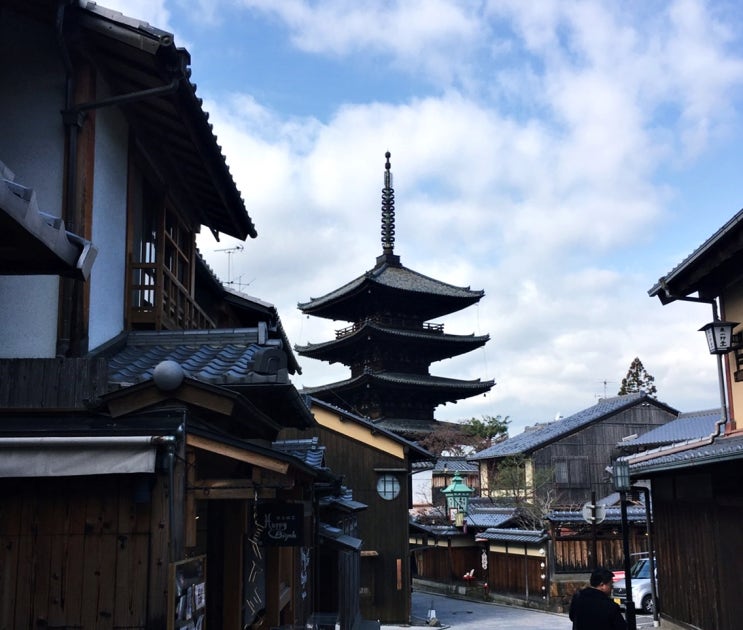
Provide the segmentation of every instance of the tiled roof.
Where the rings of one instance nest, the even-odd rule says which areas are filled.
[[[492,528],[477,534],[477,539],[492,541],[527,543],[538,544],[548,539],[547,533],[542,530],[529,530]]]
[[[652,297],[657,295],[664,303],[673,299],[665,296],[665,286],[674,282],[680,276],[702,262],[705,257],[713,252],[715,256],[719,255],[718,249],[721,242],[728,236],[735,237],[735,233],[740,230],[743,220],[743,210],[740,210],[727,222],[702,244],[673,269],[659,280],[647,293]],[[738,240],[735,248],[740,248]]]
[[[547,520],[552,522],[571,523],[586,523],[581,510],[556,510],[551,512],[547,516]],[[627,511],[628,522],[643,523],[646,521],[646,515],[645,508],[641,506],[628,506]],[[621,507],[610,506],[606,508],[606,514],[604,523],[617,524],[621,523]]]
[[[465,457],[439,457],[436,462],[433,469],[434,474],[439,473],[439,474],[459,472],[463,472],[471,474],[479,473],[479,465],[468,462]]]
[[[64,221],[40,211],[34,191],[13,181],[15,175],[0,161],[0,231],[3,236],[3,254],[0,260],[0,274],[35,274],[58,275],[87,280],[97,253],[91,242],[66,230]]]
[[[265,383],[289,383],[286,367],[286,354],[276,345],[262,345],[260,341],[267,342],[259,328],[170,331],[132,331],[126,334],[124,347],[109,357],[109,381],[121,385],[142,382],[151,378],[155,367],[165,360],[178,362],[187,376],[208,383],[220,385],[231,385]]]
[[[161,166],[177,165],[181,195],[191,200],[195,218],[215,233],[222,232],[240,239],[255,237],[257,233],[232,176],[207,114],[202,108],[202,100],[196,96],[196,85],[191,82],[191,58],[188,51],[175,45],[173,34],[160,30],[143,21],[83,0],[78,10],[67,16],[79,19],[79,26],[85,36],[80,38],[90,56],[95,58],[97,67],[115,95],[146,89],[165,89],[159,98],[140,99],[127,104],[128,119],[138,132],[138,140],[150,148],[150,153]]]
[[[681,450],[675,450],[674,444],[666,448],[661,447],[655,457],[642,461],[633,462],[630,458],[630,465],[631,475],[636,478],[642,478],[642,473],[651,473],[711,464],[722,462],[743,460],[743,435],[738,434],[716,438],[712,443],[703,443],[697,446],[692,443],[683,446]]]
[[[365,383],[372,380],[381,385],[388,384],[394,385],[417,386],[424,388],[431,388],[436,391],[441,392],[445,400],[450,400],[451,394],[443,394],[446,391],[472,391],[476,393],[488,391],[494,385],[494,381],[469,380],[469,381],[450,378],[406,373],[384,372],[368,373],[349,379],[319,386],[303,388],[302,392],[311,395],[318,392],[333,391]]]
[[[307,302],[297,304],[300,310],[321,308],[324,304],[332,302],[348,294],[356,293],[364,284],[368,283],[411,292],[429,295],[436,295],[463,299],[474,302],[478,300],[484,295],[483,291],[474,291],[467,287],[459,287],[436,280],[402,266],[382,264],[333,291],[321,297],[313,298]]]
[[[498,528],[513,521],[518,515],[518,510],[515,508],[500,508],[494,507],[477,509],[471,503],[468,509],[466,519],[468,525],[480,528]]]
[[[633,439],[622,441],[618,446],[633,448],[638,447],[651,448],[666,444],[670,444],[704,437],[709,435],[713,432],[715,425],[721,418],[721,409],[708,410],[679,414],[678,418],[644,433]]]
[[[313,437],[306,439],[286,440],[276,441],[272,443],[272,448],[289,454],[303,461],[308,465],[314,468],[325,468],[325,446],[321,446],[317,437]]]
[[[472,460],[496,458],[528,453],[570,434],[584,428],[590,424],[616,414],[632,406],[642,403],[647,403],[661,406],[673,412],[673,410],[644,393],[634,393],[625,395],[602,399],[595,405],[568,417],[545,424],[533,429],[527,429],[522,433],[492,446],[468,457]]]
[[[484,345],[489,339],[489,335],[477,335],[471,334],[465,335],[447,334],[429,329],[420,328],[412,329],[396,328],[379,324],[374,322],[367,321],[362,325],[345,335],[329,341],[317,343],[309,343],[305,345],[296,345],[294,349],[303,354],[312,354],[347,343],[353,342],[358,338],[364,338],[371,333],[379,337],[386,337],[393,341],[397,339],[418,340],[425,343],[433,343],[437,345],[446,347],[457,346],[466,346],[455,351],[459,352],[466,352],[474,348]]]

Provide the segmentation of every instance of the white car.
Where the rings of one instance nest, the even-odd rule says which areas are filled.
[[[636,561],[632,566],[630,571],[632,591],[632,599],[636,610],[641,611],[645,613],[652,614],[655,608],[655,603],[652,596],[652,590],[649,558],[646,557]],[[624,608],[626,604],[626,583],[622,576],[615,584],[612,595],[614,601]]]

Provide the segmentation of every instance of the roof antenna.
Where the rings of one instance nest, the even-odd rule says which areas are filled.
[[[392,186],[392,177],[390,160],[391,154],[388,150],[385,154],[386,160],[384,178],[384,187],[382,190],[382,211],[381,240],[383,248],[382,256],[377,261],[399,264],[399,257],[394,256],[395,226],[394,190]]]

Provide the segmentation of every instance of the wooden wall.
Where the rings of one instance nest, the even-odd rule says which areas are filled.
[[[45,627],[72,627],[85,629],[165,627],[167,594],[167,504],[162,484],[154,484],[151,503],[135,503],[135,476],[110,476],[31,479],[0,479],[0,598],[0,630]]]
[[[343,483],[352,490],[354,499],[368,505],[367,509],[358,513],[358,535],[363,541],[361,563],[361,612],[364,619],[379,620],[383,623],[407,623],[410,616],[410,592],[411,582],[408,537],[408,510],[411,503],[409,477],[407,473],[407,461],[328,429],[321,427],[304,431],[282,430],[279,439],[304,439],[318,435],[321,444],[326,447],[326,463],[334,474],[343,475]],[[395,473],[400,483],[400,493],[396,499],[388,501],[381,498],[375,489],[379,474],[374,469],[399,470]]]
[[[539,449],[532,456],[535,467],[539,470],[554,471],[556,461],[568,462],[579,478],[567,484],[553,484],[556,495],[556,505],[567,506],[579,506],[589,499],[593,490],[599,496],[606,496],[615,491],[610,478],[605,469],[619,454],[616,445],[624,438],[634,433],[642,433],[675,419],[675,415],[651,404],[639,404],[613,416],[592,424],[577,432]]]
[[[486,580],[486,573],[481,567],[481,558],[482,548],[478,546],[458,547],[451,548],[443,542],[439,545],[419,549],[413,552],[417,575],[416,577],[444,583],[465,583],[463,579],[464,574],[475,568],[474,578],[480,580]]]
[[[107,362],[103,359],[73,358],[57,359],[0,359],[0,408],[33,408],[37,409],[84,408],[86,400],[93,400],[107,391]]]
[[[658,585],[661,614],[669,616],[672,620],[708,630],[727,630],[740,627],[740,621],[743,617],[743,599],[741,595],[741,559],[743,555],[743,538],[739,532],[743,519],[743,471],[740,460],[711,466],[669,472],[653,479],[652,492],[655,514]]]
[[[545,558],[532,554],[526,554],[523,545],[509,545],[508,552],[490,552],[488,556],[488,583],[490,592],[504,594],[509,594],[526,599],[539,598],[543,595],[547,596],[547,581],[540,576],[547,575]],[[541,567],[544,562],[545,567]]]
[[[553,537],[554,567],[555,573],[589,573],[594,569],[593,552],[593,541],[590,534],[586,534],[567,536],[557,536]],[[596,566],[603,566],[612,570],[623,570],[624,561],[623,542],[620,526],[618,526],[615,533],[606,535],[596,539]],[[648,541],[644,527],[631,527],[629,540],[630,544],[630,554],[648,553]]]

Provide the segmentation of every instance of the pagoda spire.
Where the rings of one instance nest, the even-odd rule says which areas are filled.
[[[378,264],[384,263],[395,264],[399,265],[399,256],[394,256],[395,226],[394,189],[392,186],[392,180],[391,165],[390,160],[391,154],[388,150],[385,154],[386,160],[384,176],[384,188],[382,189],[381,228],[382,255],[376,259]]]

